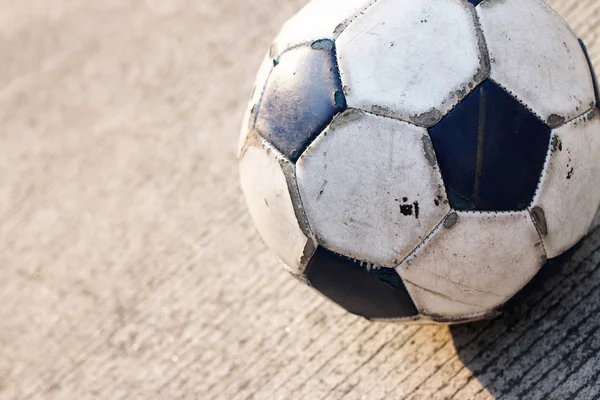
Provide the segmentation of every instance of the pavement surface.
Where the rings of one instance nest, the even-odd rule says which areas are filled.
[[[560,260],[497,320],[456,327],[414,326],[373,324],[347,314],[289,277],[257,237],[239,191],[235,153],[240,122],[260,60],[282,23],[304,4],[302,0],[101,0],[0,0],[0,399],[385,399],[596,399],[600,397],[600,230],[595,230],[575,251]],[[600,67],[600,3],[596,0],[553,0],[549,2],[587,43],[594,63]]]

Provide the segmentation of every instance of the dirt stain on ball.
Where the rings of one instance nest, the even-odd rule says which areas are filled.
[[[446,229],[450,229],[454,227],[458,221],[458,214],[454,212],[454,213],[449,214],[445,219],[443,223],[443,225]]]
[[[400,211],[402,215],[407,216],[413,216],[417,219],[419,218],[420,212],[420,208],[418,200],[410,204],[406,204],[408,202],[408,198],[405,197],[402,199],[405,204],[400,204]]]
[[[551,145],[552,147],[552,152],[561,151],[563,150],[562,142],[558,136],[554,136],[552,139]]]
[[[437,159],[433,145],[432,141],[428,135],[424,135],[423,137],[422,135],[422,143],[425,156],[429,164],[433,167],[437,166]]]

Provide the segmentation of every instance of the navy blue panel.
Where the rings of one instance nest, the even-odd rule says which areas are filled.
[[[311,286],[350,312],[371,319],[378,319],[401,318],[415,316],[418,312],[396,271],[388,268],[372,268],[370,271],[351,260],[331,252],[325,248],[319,247],[308,265],[305,275]]]
[[[467,0],[476,7],[478,5],[484,1],[485,0]]]
[[[318,40],[311,45],[297,48],[283,53],[273,69],[266,85],[257,116],[256,127],[260,134],[290,159],[294,161],[298,158],[310,143],[331,121],[336,114],[346,109],[346,100],[343,92],[336,59],[334,44],[331,40]]]
[[[493,81],[487,80],[482,84],[437,125],[429,130],[447,190],[450,203],[455,210],[499,211],[522,210],[528,207],[532,200],[537,188],[549,146],[551,129]]]
[[[579,42],[583,50],[589,66],[592,77],[594,88],[596,103],[596,107],[599,107],[600,103],[600,97],[598,88],[597,77],[596,75],[588,53],[587,48],[583,41],[579,38]]]

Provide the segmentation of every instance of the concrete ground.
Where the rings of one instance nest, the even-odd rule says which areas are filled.
[[[411,398],[416,399],[591,399],[600,397],[600,267],[600,230],[596,230],[577,250],[548,269],[550,273],[498,320],[451,328],[372,324],[347,314],[295,282],[278,265],[257,236],[245,210],[238,185],[235,152],[240,121],[259,61],[282,23],[300,7],[304,0],[87,0],[0,0],[0,399],[339,399]],[[549,2],[587,42],[594,62],[600,66],[600,3],[596,0],[553,0]]]

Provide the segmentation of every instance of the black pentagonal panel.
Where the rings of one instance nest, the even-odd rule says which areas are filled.
[[[509,211],[526,209],[532,201],[542,172],[549,146],[551,129],[502,88],[491,80],[487,80],[465,99],[437,125],[429,130],[445,183],[450,203],[454,209],[469,211]]]
[[[309,45],[296,48],[283,53],[277,61],[265,87],[258,112],[255,126],[260,134],[291,160],[295,161],[312,141],[331,121],[336,114],[346,109],[346,101],[343,92],[333,42],[329,40],[320,40]]]
[[[584,42],[580,39],[579,38],[579,42],[583,50],[588,63],[593,83],[594,87],[595,99],[596,103],[596,107],[599,107],[600,103],[600,98],[596,75],[588,53],[587,48]]]
[[[360,264],[331,252],[325,248],[319,247],[313,256],[306,270],[305,275],[311,286],[350,312],[371,319],[383,319],[402,318],[416,316],[418,312],[399,276],[394,269],[386,268],[373,268],[369,270]]]
[[[476,7],[477,6],[484,1],[486,0],[467,0]]]

